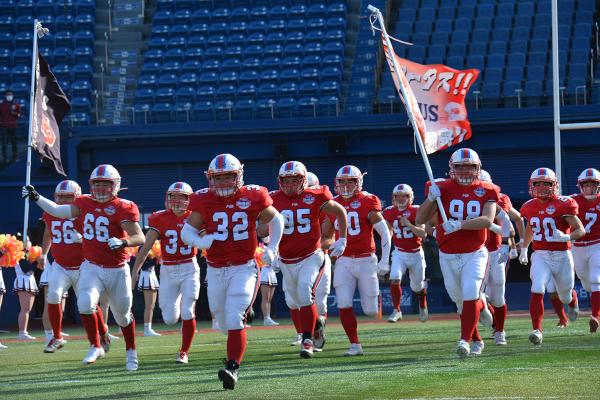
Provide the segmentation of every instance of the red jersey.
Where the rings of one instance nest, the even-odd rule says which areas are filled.
[[[296,262],[312,254],[321,247],[321,234],[320,219],[322,207],[333,198],[329,188],[325,185],[310,189],[306,189],[303,193],[297,196],[291,197],[286,196],[282,191],[278,190],[271,193],[273,205],[283,216],[285,223],[282,239],[279,246],[279,251],[281,258],[291,263]]]
[[[410,228],[402,225],[400,220],[405,216],[411,224],[415,224],[418,206],[412,205],[403,210],[399,210],[396,206],[389,206],[384,210],[382,214],[385,220],[392,226],[393,232],[393,241],[394,245],[398,250],[406,252],[416,252],[422,247],[422,238],[414,234]]]
[[[373,226],[369,220],[369,216],[372,211],[380,212],[382,210],[381,203],[378,197],[365,191],[361,191],[350,199],[345,199],[341,196],[337,196],[333,199],[346,209],[348,221],[347,238],[347,245],[342,256],[355,257],[365,257],[375,252],[375,243],[373,237]],[[333,222],[335,230],[336,239],[339,239],[339,226],[334,216],[326,216]]]
[[[470,185],[466,186],[460,185],[451,179],[445,179],[436,181],[441,193],[441,199],[447,216],[449,220],[464,220],[473,219],[482,215],[483,208],[487,202],[497,203],[499,199],[499,188],[491,183],[481,181],[477,181]],[[441,216],[438,212],[438,225],[436,229],[436,238],[441,252],[449,254],[460,254],[473,252],[481,248],[485,243],[487,236],[487,229],[475,230],[459,230],[448,235],[446,235],[441,225],[443,221]],[[426,183],[426,197],[429,188],[430,182]]]
[[[133,202],[115,197],[108,202],[102,203],[96,201],[89,195],[84,195],[76,198],[73,204],[81,210],[77,222],[81,228],[80,232],[83,236],[83,257],[90,262],[100,265],[114,267],[125,264],[129,260],[130,256],[126,248],[111,250],[107,243],[110,238],[126,238],[126,233],[121,226],[122,222],[139,222],[139,211],[137,205]]]
[[[579,209],[578,216],[585,228],[585,235],[573,243],[576,247],[594,244],[600,241],[600,216],[600,196],[598,196],[593,200],[588,200],[582,194],[578,194],[571,197],[577,202]],[[585,243],[587,242],[593,242],[591,243]]]
[[[542,202],[537,199],[532,199],[528,201],[522,206],[520,211],[523,217],[526,218],[533,231],[533,250],[565,251],[571,248],[571,242],[548,242],[548,237],[554,236],[556,229],[568,234],[571,230],[570,225],[565,221],[564,217],[569,216],[578,216],[578,203],[572,198],[563,196],[559,196],[547,202]]]
[[[162,210],[153,213],[148,219],[148,227],[156,231],[160,237],[162,264],[164,265],[185,263],[196,257],[197,253],[197,249],[184,243],[181,238],[181,232],[186,220],[192,212],[190,210],[179,216],[175,214],[170,210]]]
[[[502,236],[489,230],[488,229],[488,234],[487,239],[485,244],[488,251],[495,251],[499,249],[502,244]],[[497,204],[498,207],[506,212],[508,212],[512,207],[512,203],[509,197],[503,193],[499,193],[499,200]],[[495,218],[494,222],[497,222],[497,218]]]
[[[200,213],[205,224],[207,233],[214,233],[214,240],[211,246],[207,251],[207,260],[211,267],[222,267],[243,264],[253,259],[257,245],[256,222],[259,214],[273,203],[266,188],[255,185],[247,185],[239,189],[234,195],[227,197],[220,197],[208,189],[202,189],[191,195],[189,210]]]
[[[74,223],[75,219],[61,219],[44,212],[42,218],[46,225],[46,229],[51,233],[51,253],[56,262],[60,265],[66,268],[73,269],[79,268],[83,261],[82,244],[79,242],[75,242],[77,235]]]

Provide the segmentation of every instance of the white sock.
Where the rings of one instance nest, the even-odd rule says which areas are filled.
[[[147,331],[151,331],[152,329],[151,325],[153,324],[151,323],[144,323],[144,330]]]
[[[28,333],[25,329],[25,331],[19,331],[19,335],[24,335],[22,336],[27,335],[28,335]]]
[[[51,340],[53,337],[53,331],[51,330],[44,330],[44,333],[47,340]]]

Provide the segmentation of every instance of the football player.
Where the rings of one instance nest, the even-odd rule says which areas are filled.
[[[189,208],[192,212],[182,231],[182,238],[185,243],[201,249],[207,249],[207,274],[209,307],[214,314],[222,330],[227,331],[227,356],[225,368],[219,369],[218,376],[225,389],[234,389],[238,379],[238,372],[246,347],[246,316],[254,301],[259,285],[259,271],[254,259],[257,243],[256,223],[268,224],[270,241],[262,256],[263,263],[271,266],[276,256],[283,231],[283,218],[272,205],[272,201],[266,188],[255,185],[243,185],[243,166],[237,158],[230,154],[220,154],[212,160],[206,173],[209,187],[195,192],[191,197]],[[203,236],[201,230],[207,232]]]
[[[570,197],[559,196],[558,183],[554,172],[548,168],[537,168],[531,175],[529,182],[529,192],[532,199],[526,202],[520,210],[527,223],[524,243],[520,253],[519,260],[523,265],[527,265],[528,261],[527,247],[532,243],[534,251],[531,257],[530,277],[532,281],[530,308],[533,330],[529,336],[530,342],[535,345],[541,345],[543,340],[542,322],[544,313],[544,306],[543,299],[547,284],[550,279],[554,281],[558,295],[563,304],[569,304],[569,318],[576,320],[578,310],[577,296],[573,296],[574,276],[574,267],[572,255],[570,251],[571,241],[581,238],[585,233],[584,227],[578,217],[578,203]]]
[[[159,302],[164,322],[170,325],[177,323],[181,314],[182,326],[182,342],[176,359],[177,363],[187,364],[189,351],[193,341],[196,329],[195,309],[200,290],[200,269],[196,259],[197,249],[183,242],[181,232],[185,222],[191,213],[188,209],[193,191],[190,185],[184,182],[175,182],[167,189],[165,201],[165,209],[154,213],[148,218],[148,230],[144,244],[138,252],[134,268],[134,281],[137,276],[156,240],[160,240],[162,261],[161,262],[161,280],[159,288]]]
[[[382,209],[379,197],[362,190],[363,174],[356,166],[346,165],[339,169],[335,178],[335,191],[338,195],[333,199],[344,207],[347,213],[348,224],[347,233],[347,244],[343,234],[343,223],[329,214],[323,225],[324,236],[329,236],[335,231],[336,241],[330,249],[331,256],[335,258],[342,248],[344,253],[336,260],[333,282],[336,292],[340,320],[351,345],[345,355],[350,356],[363,355],[363,350],[357,332],[357,321],[353,308],[353,300],[355,291],[358,286],[363,312],[369,316],[377,315],[379,308],[379,285],[378,274],[387,274],[389,270],[389,260],[391,245],[391,237],[386,223],[381,214]],[[379,264],[375,253],[373,230],[377,231],[381,239],[382,258]]]
[[[121,181],[120,173],[111,165],[102,163],[92,171],[89,181],[91,194],[76,197],[73,204],[60,205],[38,194],[32,185],[23,187],[22,194],[35,202],[46,212],[55,217],[65,219],[77,218],[81,225],[83,238],[82,247],[84,260],[81,266],[77,293],[78,307],[91,347],[82,363],[89,364],[104,356],[98,332],[99,326],[97,311],[100,295],[104,292],[108,297],[115,320],[121,328],[125,341],[127,370],[133,371],[138,369],[138,360],[135,342],[135,320],[131,312],[132,300],[132,286],[129,266],[127,262],[129,255],[126,247],[139,247],[144,241],[144,236],[139,225],[139,212],[136,204],[118,197]]]
[[[408,184],[399,184],[392,190],[392,205],[383,210],[383,216],[387,223],[392,235],[395,248],[392,254],[392,261],[390,275],[390,290],[394,309],[387,322],[395,323],[402,318],[401,306],[402,292],[401,283],[403,274],[409,272],[411,289],[419,299],[419,318],[422,323],[428,320],[428,311],[426,298],[425,275],[426,264],[421,242],[427,235],[423,225],[415,225],[415,219],[418,207],[413,205],[414,197],[413,189]]]
[[[510,251],[510,245],[514,243],[514,230],[511,220],[517,221],[519,232],[524,233],[523,222],[521,216],[513,207],[510,199],[505,193],[499,193],[499,200],[497,204],[497,210],[493,225],[489,228],[486,245],[489,255],[489,269],[484,282],[484,293],[489,297],[489,301],[493,310],[494,322],[493,330],[493,335],[496,345],[507,345],[504,329],[507,312],[505,297],[506,274]],[[489,173],[482,169],[480,172],[480,180],[485,182],[492,183],[492,179]]]
[[[65,296],[71,287],[77,292],[80,265],[83,261],[82,244],[82,236],[76,230],[74,219],[63,219],[54,217],[45,212],[42,217],[45,227],[41,258],[39,264],[47,275],[46,298],[48,318],[51,326],[52,336],[44,348],[44,353],[53,353],[64,346],[66,342],[63,337],[62,329],[62,317]],[[64,180],[56,186],[54,194],[55,203],[59,205],[72,204],[77,196],[81,196],[81,188],[76,182],[69,180]],[[52,264],[46,265],[47,254],[50,250],[54,259]]]
[[[465,147],[454,152],[449,161],[450,179],[442,179],[426,185],[426,199],[417,212],[416,223],[423,224],[437,216],[436,239],[439,245],[439,259],[446,289],[450,297],[457,306],[461,321],[461,335],[456,352],[462,360],[470,354],[480,355],[484,347],[484,343],[477,329],[477,323],[481,315],[482,305],[480,298],[480,292],[488,261],[488,254],[485,244],[487,234],[486,230],[490,227],[496,214],[496,204],[499,199],[497,187],[479,179],[481,164],[480,158],[476,152]],[[439,196],[449,220],[444,223],[436,201]],[[472,339],[473,345],[468,345]]]
[[[341,234],[338,241],[331,246],[332,255],[337,257],[342,254],[346,241],[347,218],[345,209],[335,201],[327,186],[319,186],[308,188],[307,172],[304,165],[297,161],[289,161],[282,164],[278,176],[279,190],[272,192],[273,205],[284,218],[285,226],[279,249],[279,263],[283,276],[283,284],[287,306],[291,309],[299,309],[302,337],[300,356],[306,358],[312,357],[314,349],[313,336],[318,317],[318,312],[315,300],[316,291],[323,273],[326,262],[324,253],[321,249],[321,237],[320,214],[327,214],[339,221]]]
[[[598,220],[600,216],[600,171],[589,167],[580,173],[577,184],[581,193],[573,196],[579,207],[579,219],[583,222],[585,229],[585,235],[574,242],[573,253],[576,274],[580,279],[585,290],[590,293],[591,313],[589,324],[590,333],[596,333],[599,325],[598,319],[600,315],[600,224]]]

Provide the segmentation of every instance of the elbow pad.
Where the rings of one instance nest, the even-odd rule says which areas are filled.
[[[391,245],[391,236],[387,224],[385,220],[381,220],[373,226],[374,228],[380,236],[381,240],[382,260],[388,260],[390,255]]]
[[[46,212],[54,217],[64,219],[73,218],[71,205],[58,205],[54,202],[42,196],[35,202]]]

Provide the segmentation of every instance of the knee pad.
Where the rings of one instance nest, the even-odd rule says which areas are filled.
[[[129,325],[133,320],[133,316],[131,312],[126,313],[128,314],[122,315],[124,314],[115,313],[113,309],[113,316],[115,320],[120,327],[125,327]]]
[[[77,304],[78,310],[80,314],[93,314],[96,310],[97,305],[92,303],[91,299],[88,296],[82,295],[77,297]]]
[[[364,314],[371,317],[377,316],[379,310],[378,303],[378,296],[374,296],[376,297],[369,297],[364,300],[364,302],[361,298],[361,304]]]

